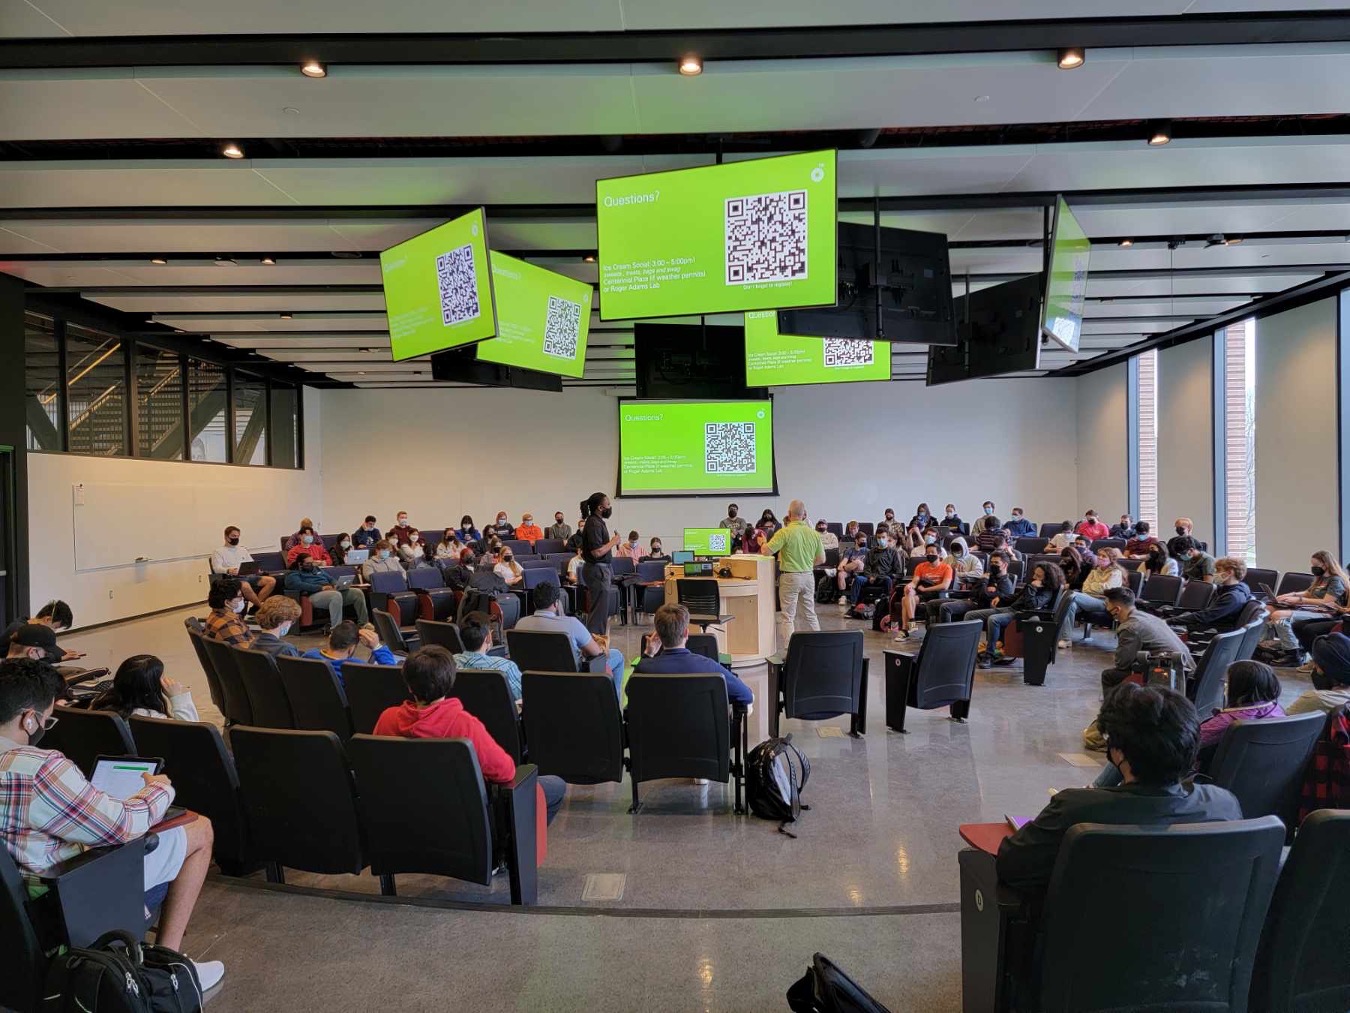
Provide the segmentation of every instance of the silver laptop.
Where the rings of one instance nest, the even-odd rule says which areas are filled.
[[[343,575],[336,578],[334,582],[334,588],[340,591],[350,588],[356,579],[354,575]]]
[[[351,549],[345,555],[345,562],[349,565],[353,565],[363,563],[369,561],[370,549]]]

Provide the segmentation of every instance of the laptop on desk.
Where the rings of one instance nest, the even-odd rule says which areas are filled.
[[[341,591],[352,587],[356,579],[354,575],[343,575],[336,578],[333,585],[335,589]]]
[[[241,563],[238,569],[238,576],[242,577],[255,575],[260,572],[259,564],[256,561],[250,560]]]
[[[352,549],[345,554],[345,563],[349,565],[353,565],[368,562],[370,554],[370,549]]]

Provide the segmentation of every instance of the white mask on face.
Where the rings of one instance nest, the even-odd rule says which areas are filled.
[[[288,621],[283,623],[276,628],[275,635],[279,638],[285,637],[291,629],[292,623]]]
[[[341,546],[344,550],[352,548],[352,543],[349,539],[341,541]]]
[[[237,614],[243,612],[246,606],[245,600],[243,598],[232,601],[230,605],[231,611]]]

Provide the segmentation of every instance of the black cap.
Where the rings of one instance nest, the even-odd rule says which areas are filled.
[[[42,623],[30,623],[22,626],[17,630],[13,637],[12,643],[27,647],[40,647],[49,653],[58,652],[56,635],[52,628]]]

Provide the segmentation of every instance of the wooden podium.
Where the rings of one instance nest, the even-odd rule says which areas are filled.
[[[775,590],[776,558],[772,556],[739,554],[720,558],[714,562],[714,577],[718,581],[721,598],[721,614],[734,617],[723,626],[710,626],[708,631],[715,634],[720,652],[731,654],[733,669],[762,662],[777,651],[775,622],[776,600]],[[684,577],[683,565],[668,565],[665,570],[665,602],[671,604],[678,602],[676,580]],[[715,576],[722,568],[728,568],[732,574],[728,577]]]

